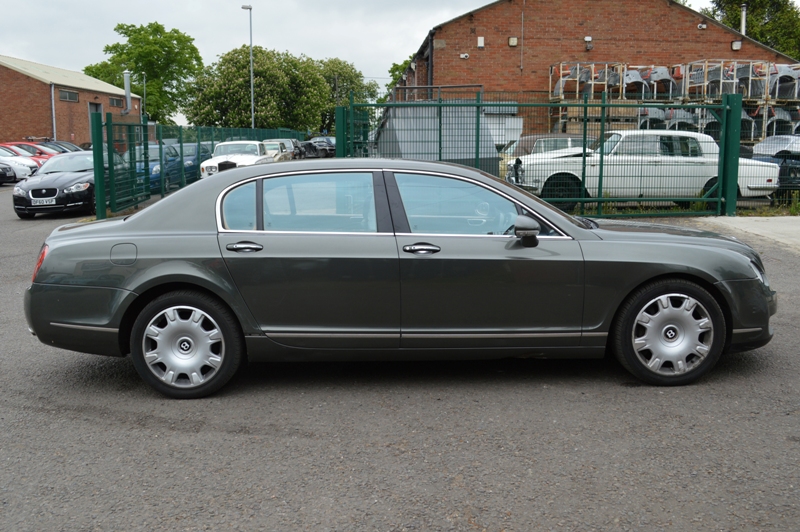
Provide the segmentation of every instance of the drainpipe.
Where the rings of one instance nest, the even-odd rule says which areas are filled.
[[[55,106],[54,89],[54,85],[55,84],[51,83],[51,106],[52,128],[52,136],[53,140],[57,140],[56,133],[56,119]]]
[[[744,37],[746,34],[746,22],[747,8],[747,4],[742,2],[741,7],[741,21],[740,32]]]

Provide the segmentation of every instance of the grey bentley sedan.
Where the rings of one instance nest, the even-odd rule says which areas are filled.
[[[338,159],[274,164],[229,170],[194,184],[133,215],[107,221],[66,225],[55,230],[44,242],[24,301],[29,330],[47,345],[98,355],[129,356],[142,379],[162,393],[177,398],[203,397],[223,387],[246,361],[268,360],[461,359],[513,357],[596,358],[612,352],[626,369],[648,384],[684,385],[706,374],[725,353],[761,347],[772,339],[771,317],[777,310],[777,295],[771,290],[759,253],[735,239],[693,229],[572,217],[520,189],[474,169],[448,164],[376,159]]]

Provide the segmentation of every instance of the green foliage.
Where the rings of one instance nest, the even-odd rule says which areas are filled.
[[[316,129],[323,110],[329,105],[330,89],[316,62],[305,56],[295,57],[288,53],[281,53],[256,46],[253,50],[255,121],[256,128],[271,128],[286,127],[298,130]],[[188,120],[195,125],[226,127],[251,127],[250,68],[250,50],[248,46],[243,46],[220,56],[219,61],[208,67],[198,76],[192,90],[196,98],[186,106],[185,113]]]
[[[103,52],[111,56],[108,60],[84,67],[84,73],[123,89],[123,71],[127,70],[132,73],[131,90],[142,97],[145,93],[143,82],[146,76],[146,110],[152,120],[164,123],[173,123],[171,117],[182,109],[191,98],[190,83],[203,67],[202,59],[193,38],[175,29],[167,31],[164,26],[155,21],[144,26],[136,26],[129,24],[118,24],[114,29],[118,34],[126,38],[126,42],[104,46]]]
[[[790,0],[748,0],[746,27],[747,36],[791,57],[800,58],[800,9]],[[701,11],[705,15],[712,17],[730,27],[739,30],[741,22],[741,8],[742,0],[712,0],[712,6]]]
[[[328,84],[330,92],[330,98],[327,105],[321,114],[321,122],[317,130],[332,132],[335,124],[335,107],[340,106],[345,106],[349,105],[350,94],[353,93],[354,101],[358,103],[373,101],[377,98],[379,89],[377,82],[373,81],[365,82],[363,74],[351,63],[335,58],[323,60],[318,63],[322,74]]]
[[[391,78],[390,82],[386,84],[387,91],[391,91],[391,89],[395,87],[401,79],[402,75],[406,72],[410,65],[414,57],[414,53],[408,57],[408,59],[401,63],[393,63],[389,69],[389,74]]]

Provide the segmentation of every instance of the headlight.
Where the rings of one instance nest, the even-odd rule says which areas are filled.
[[[160,165],[155,165],[151,173],[151,175],[158,174],[160,174]]]
[[[755,273],[757,278],[766,286],[769,286],[769,282],[764,271],[763,272],[755,262],[751,261],[750,264],[751,267]]]
[[[25,197],[28,193],[20,187],[19,186],[15,186],[13,190],[13,194],[14,196]]]
[[[194,165],[193,161],[186,161],[184,164],[185,167],[190,167]]]
[[[90,183],[86,182],[81,183],[77,183],[66,188],[65,188],[63,192],[69,194],[75,193],[87,190],[90,186]]]

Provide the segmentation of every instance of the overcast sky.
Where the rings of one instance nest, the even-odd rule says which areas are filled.
[[[119,23],[142,25],[156,21],[170,29],[174,28],[193,37],[206,65],[215,62],[220,55],[249,42],[249,13],[241,8],[243,0],[138,0],[129,3],[104,0],[73,0],[69,3],[50,0],[28,0],[23,4],[15,3],[4,8],[0,54],[81,72],[85,66],[105,60],[104,46],[122,40],[112,29]],[[374,79],[383,87],[388,81],[388,70],[392,63],[399,63],[418,50],[430,28],[491,2],[485,0],[245,0],[253,6],[253,45],[318,59],[337,57],[352,63],[369,79]],[[711,4],[710,0],[690,0],[688,5],[698,10]]]

